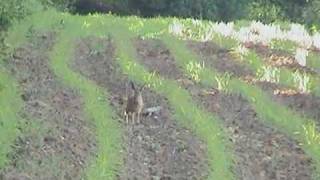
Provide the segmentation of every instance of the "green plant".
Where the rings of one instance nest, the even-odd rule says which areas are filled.
[[[318,132],[317,131],[316,123],[312,121],[313,122],[309,122],[303,125],[303,128],[305,136],[306,141],[308,145],[315,144],[315,145],[319,145],[320,143],[320,133]]]
[[[274,83],[278,83],[280,79],[280,70],[278,68],[270,66],[263,66],[262,68],[258,69],[257,74],[258,75],[256,75],[259,80],[262,81],[270,82]]]
[[[42,9],[42,5],[36,0],[11,0],[9,1],[3,0],[1,1],[0,2],[0,31],[6,29],[13,22],[17,20],[19,20],[28,15],[36,11],[38,11]]]
[[[217,89],[220,91],[228,92],[228,89],[229,83],[231,79],[231,75],[229,73],[225,73],[221,76],[215,76],[215,78],[217,82],[218,86]]]
[[[269,23],[274,22],[280,19],[284,19],[283,10],[282,12],[281,6],[279,6],[270,2],[271,1],[264,1],[260,0],[258,1],[254,1],[249,4],[247,8],[248,14],[248,18],[251,20],[257,20],[261,21],[265,23]]]
[[[309,93],[310,91],[311,84],[310,83],[310,77],[305,73],[301,73],[298,71],[296,71],[296,72],[292,74],[294,81],[294,86],[299,89],[302,93]]]
[[[193,80],[197,82],[200,82],[200,74],[202,73],[204,66],[204,62],[201,63],[197,62],[190,61],[186,66],[186,68],[190,75]]]

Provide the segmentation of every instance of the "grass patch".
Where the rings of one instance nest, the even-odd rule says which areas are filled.
[[[96,129],[96,140],[98,144],[98,149],[97,156],[89,166],[86,172],[87,179],[115,179],[116,171],[119,167],[121,165],[122,159],[120,155],[121,145],[121,129],[116,116],[109,105],[109,103],[104,100],[108,94],[97,86],[92,82],[83,77],[79,74],[74,72],[69,69],[68,64],[73,58],[75,39],[77,38],[84,37],[90,34],[90,32],[82,29],[89,29],[86,23],[88,19],[77,16],[69,16],[66,22],[66,29],[59,35],[58,42],[54,47],[50,56],[52,60],[52,68],[57,76],[62,79],[65,84],[79,90],[85,101],[85,109],[89,117],[93,119]]]
[[[318,52],[309,52],[308,56],[307,57],[307,66],[315,69],[319,71],[320,73],[320,53]]]
[[[22,105],[22,101],[20,98],[17,85],[13,79],[9,75],[4,69],[0,69],[0,142],[1,146],[0,151],[0,169],[4,167],[8,162],[9,160],[7,156],[10,151],[12,150],[12,146],[19,133],[18,128],[19,123],[21,119],[18,115],[18,111],[20,110]]]

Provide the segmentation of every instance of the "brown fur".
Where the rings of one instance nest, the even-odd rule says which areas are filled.
[[[140,117],[142,110],[144,106],[143,98],[142,95],[142,91],[144,87],[143,85],[140,89],[138,89],[136,88],[133,82],[130,82],[132,88],[134,92],[132,96],[128,97],[127,105],[126,108],[125,112],[126,122],[129,123],[129,115],[134,124],[135,122],[135,117],[137,114],[137,120],[139,124],[140,122]]]

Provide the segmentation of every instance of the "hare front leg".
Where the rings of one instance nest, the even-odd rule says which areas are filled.
[[[124,112],[126,124],[129,124],[129,114],[126,112]]]
[[[135,123],[135,117],[136,113],[134,111],[132,114],[132,121],[134,125]]]
[[[140,123],[140,112],[138,112],[137,115],[137,121],[139,125]]]

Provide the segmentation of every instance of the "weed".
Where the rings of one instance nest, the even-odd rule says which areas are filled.
[[[294,86],[300,90],[300,92],[305,93],[309,93],[310,91],[311,84],[310,83],[310,78],[306,73],[302,73],[298,71],[297,71],[291,76],[293,76],[294,82]]]
[[[280,72],[279,68],[274,67],[270,66],[264,66],[257,71],[257,75],[256,75],[259,80],[262,81],[270,82],[274,83],[278,83],[280,78]]]
[[[306,141],[308,145],[314,144],[316,145],[320,145],[320,133],[318,133],[315,122],[312,121],[307,123],[302,126],[304,131]]]
[[[188,61],[190,62],[186,65],[186,68],[190,75],[193,80],[197,82],[200,82],[200,75],[203,71],[204,67],[204,62],[200,63],[192,61]]]

